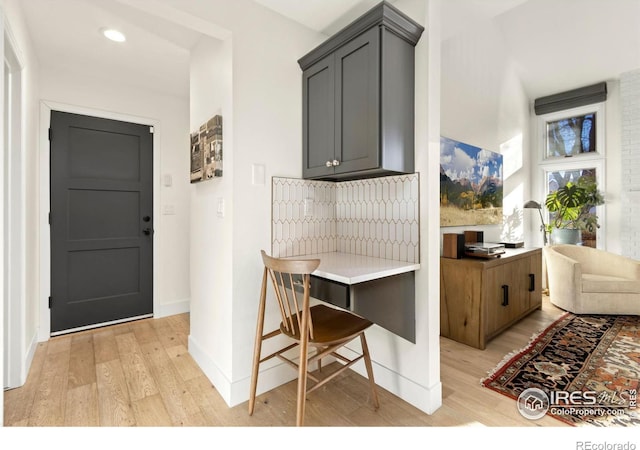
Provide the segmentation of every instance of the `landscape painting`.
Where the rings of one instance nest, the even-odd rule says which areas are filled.
[[[440,227],[476,225],[501,224],[503,219],[502,207],[503,203],[503,158],[501,154],[467,144],[445,137],[441,137],[440,164],[440,202],[441,206],[440,221]]]

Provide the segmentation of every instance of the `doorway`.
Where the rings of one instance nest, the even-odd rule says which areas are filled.
[[[153,315],[153,126],[53,110],[50,119],[50,241],[51,245],[50,274],[50,300],[51,336]]]

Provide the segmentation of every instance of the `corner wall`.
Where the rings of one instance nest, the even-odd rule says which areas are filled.
[[[191,57],[191,128],[197,127],[214,114],[221,113],[223,117],[223,177],[191,185],[191,281],[192,303],[189,351],[229,405],[233,406],[248,399],[250,374],[262,267],[260,249],[269,250],[271,245],[271,177],[276,176],[300,176],[302,164],[301,73],[296,60],[321,40],[321,36],[254,3],[244,0],[232,2],[213,0],[206,2],[184,0],[180,7],[195,20],[205,20],[224,27],[229,33],[223,42],[205,38],[193,50]],[[288,381],[288,367],[273,385]],[[224,203],[224,212],[218,215],[218,206]]]
[[[222,115],[223,155],[223,176],[190,185],[190,268],[191,304],[189,346],[189,351],[225,399],[229,396],[229,386],[232,370],[232,313],[233,309],[232,294],[232,278],[233,200],[232,182],[235,164],[232,64],[232,39],[223,41],[203,36],[200,41],[191,51],[190,74],[190,132],[197,131],[201,125],[217,114]],[[217,212],[219,202],[224,202],[224,213]]]
[[[181,9],[196,17],[225,26],[231,34],[232,99],[231,130],[228,112],[224,114],[224,180],[214,180],[193,188],[198,199],[192,204],[192,247],[199,253],[192,255],[192,329],[189,341],[189,351],[231,407],[248,400],[258,298],[263,267],[258,252],[271,246],[271,177],[302,177],[301,72],[296,60],[328,38],[303,27],[251,2],[240,0],[234,2],[181,0]],[[416,277],[416,318],[417,340],[415,345],[384,330],[374,329],[368,339],[378,384],[428,413],[432,413],[441,405],[442,395],[439,377],[439,264],[437,223],[424,218],[438,210],[432,200],[440,195],[435,176],[439,131],[439,63],[440,41],[437,32],[432,36],[425,34],[416,50],[416,164],[429,180],[421,191],[421,259],[428,258]],[[419,22],[429,22],[429,28],[437,30],[439,0],[400,0],[395,5]],[[220,219],[213,213],[203,212],[203,208],[217,210],[218,197],[223,197],[225,205],[225,225],[230,231],[211,237],[196,230],[220,230]],[[275,387],[295,377],[296,373],[286,366],[281,373],[260,379],[259,390]],[[201,268],[216,268],[225,274],[218,288],[207,282],[213,275]],[[206,244],[230,237],[232,242],[216,246]],[[192,90],[192,100],[196,101],[201,92]],[[208,200],[200,197],[205,190],[210,191]],[[218,181],[229,184],[226,193]]]
[[[523,240],[526,228],[524,224],[529,220],[538,220],[521,207],[530,197],[530,174],[526,164],[529,152],[529,102],[498,26],[490,19],[462,33],[444,41],[442,47],[442,135],[471,145],[503,154],[504,193],[503,202],[503,225],[472,225],[461,227],[442,227],[441,233],[461,233],[465,230],[483,230],[487,242],[498,242],[504,240]],[[526,246],[536,242],[525,242]]]

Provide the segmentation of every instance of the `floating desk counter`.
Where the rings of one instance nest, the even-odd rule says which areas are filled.
[[[294,257],[298,259],[320,259],[320,265],[311,278],[311,297],[354,312],[401,337],[415,343],[415,279],[414,272],[420,268],[420,264],[397,261],[337,252],[332,252]]]

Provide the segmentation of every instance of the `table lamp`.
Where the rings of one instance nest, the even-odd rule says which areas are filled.
[[[541,210],[542,208],[541,206],[538,202],[531,200],[524,204],[524,208],[529,209],[537,209],[539,213],[541,222],[541,228],[540,228],[543,234],[543,240],[545,247],[547,244],[547,238],[546,227],[543,218]]]

